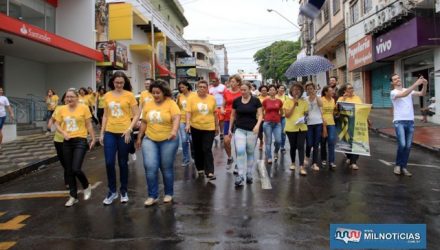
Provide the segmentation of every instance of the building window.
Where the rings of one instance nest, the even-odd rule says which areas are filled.
[[[56,8],[42,0],[36,0],[32,1],[26,0],[0,0],[0,12],[4,13],[9,16],[18,19],[22,21],[40,28],[51,32],[55,32],[55,18]]]
[[[363,14],[367,14],[372,8],[372,0],[363,0]]]
[[[158,10],[161,11],[161,6],[162,5],[158,4]]]
[[[359,3],[357,0],[350,8],[351,20],[351,24],[355,24],[359,19],[360,15],[359,10]]]
[[[329,20],[329,1],[326,1],[323,6],[322,9],[322,16],[323,22],[324,24],[328,22]]]
[[[335,14],[338,13],[340,9],[340,0],[332,0],[333,15],[337,15]]]
[[[7,1],[9,0],[0,0],[0,13],[6,14],[7,16]]]

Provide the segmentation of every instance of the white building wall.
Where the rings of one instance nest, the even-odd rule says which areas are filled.
[[[38,96],[45,96],[46,92],[46,65],[42,63],[37,62],[14,57],[6,56],[5,59],[5,68],[4,66],[5,74],[5,82],[4,86],[5,88],[6,96],[15,97],[26,97],[27,94],[32,94]]]
[[[74,1],[70,0],[58,0],[58,6],[56,9],[56,34],[91,48],[96,48],[95,41],[96,37],[95,32],[95,1],[89,0],[78,0]]]
[[[56,93],[60,96],[69,88],[91,87],[95,90],[96,77],[95,66],[95,62],[68,62],[70,63],[65,63],[47,64],[47,88],[54,89]]]

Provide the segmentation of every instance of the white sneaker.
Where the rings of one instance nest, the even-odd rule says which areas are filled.
[[[173,197],[169,195],[165,195],[164,199],[163,200],[164,203],[168,203],[172,202],[173,198]]]
[[[301,166],[300,169],[300,175],[305,176],[307,175],[307,172],[304,166]]]
[[[292,171],[296,169],[296,165],[292,163],[289,168],[291,169],[289,170],[293,170]]]
[[[104,198],[103,203],[104,205],[108,205],[112,204],[112,203],[116,198],[117,200],[118,195],[117,191],[116,193],[109,193],[105,199]]]
[[[89,184],[89,186],[85,189],[83,190],[84,200],[89,200],[91,197],[92,186]]]
[[[120,201],[122,203],[127,203],[129,201],[128,194],[127,193],[123,194],[121,192],[121,196]]]
[[[66,207],[70,207],[74,205],[74,204],[78,202],[78,199],[75,198],[70,196],[69,199],[65,204]]]
[[[359,168],[356,164],[352,164],[351,163],[350,168],[354,170],[358,170]]]
[[[411,174],[406,168],[403,168],[402,171],[405,176],[410,177],[412,176],[412,172]]]
[[[150,197],[144,202],[145,207],[146,206],[151,206],[157,203],[158,201],[157,197],[156,199],[154,199]]]
[[[137,159],[136,153],[132,154],[130,154],[132,161],[136,161]]]
[[[307,165],[309,164],[310,160],[308,157],[305,157],[304,160],[304,164]]]
[[[393,170],[394,174],[399,175],[401,175],[401,170],[400,166],[395,166],[394,168],[394,172]]]
[[[312,166],[312,170],[317,171],[321,170],[320,169],[318,165],[317,164],[313,164]]]
[[[331,169],[335,169],[336,168],[336,164],[334,163],[330,163],[330,167]]]

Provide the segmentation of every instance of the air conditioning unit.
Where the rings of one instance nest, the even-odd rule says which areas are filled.
[[[369,26],[368,22],[364,22],[364,33],[367,34],[369,33]]]

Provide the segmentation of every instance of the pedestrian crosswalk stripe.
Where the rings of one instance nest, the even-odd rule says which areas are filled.
[[[409,166],[422,167],[438,169],[440,170],[440,166],[425,164],[408,163],[407,165]],[[393,166],[394,164],[394,162],[390,162],[380,159],[379,160],[380,162],[384,164],[389,166]]]

